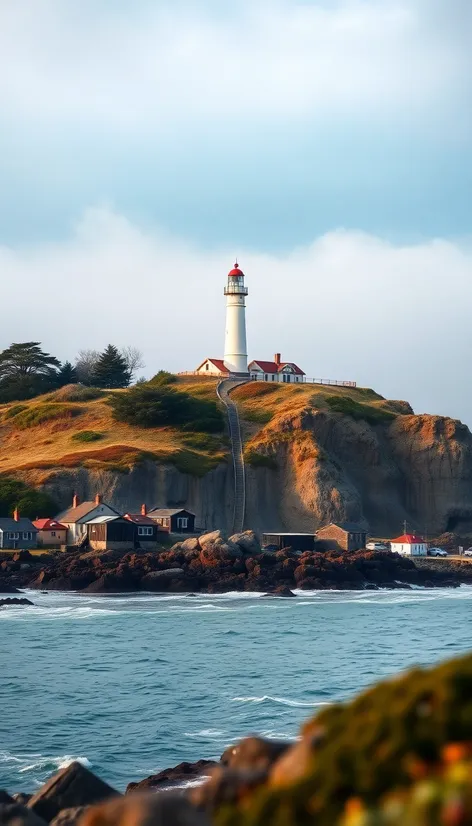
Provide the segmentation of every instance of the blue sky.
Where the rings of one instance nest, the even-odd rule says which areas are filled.
[[[222,282],[236,252],[246,267],[250,295],[248,311],[250,354],[265,357],[282,348],[310,374],[357,379],[387,395],[408,398],[416,408],[461,417],[472,424],[472,401],[461,377],[467,372],[472,335],[467,333],[471,308],[472,88],[472,4],[467,0],[237,0],[233,2],[122,0],[20,0],[0,7],[0,99],[0,266],[12,301],[18,300],[17,282],[31,302],[39,289],[48,296],[73,294],[79,314],[89,307],[87,288],[107,297],[120,323],[104,326],[95,308],[90,309],[90,330],[70,330],[60,318],[52,328],[42,329],[40,320],[23,313],[3,329],[4,342],[37,336],[61,357],[72,357],[79,347],[133,343],[144,349],[148,374],[162,366],[186,370],[207,355],[221,356],[224,313]],[[175,335],[176,315],[166,320],[160,311],[148,326],[126,320],[127,296],[137,287],[166,307],[176,292],[185,337]],[[302,332],[297,319],[304,301],[309,299],[318,334],[308,321]],[[389,307],[407,308],[395,322],[396,347],[392,347]],[[408,349],[410,313],[425,319]],[[448,367],[442,395],[434,378],[443,361]],[[285,306],[284,332],[274,336],[274,320]],[[69,280],[74,276],[84,287],[76,296]],[[378,336],[374,348],[368,336],[369,324]]]

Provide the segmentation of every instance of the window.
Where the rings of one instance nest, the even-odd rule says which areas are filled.
[[[276,374],[272,374],[272,381],[275,381],[276,376],[274,375]]]
[[[184,518],[182,517],[177,519],[177,527],[181,529],[186,529],[188,525],[188,518]]]
[[[55,537],[56,536],[56,532],[55,531],[51,531],[51,537]]]
[[[208,372],[209,368],[209,363],[207,363],[205,368]]]
[[[138,527],[138,535],[143,536],[152,536],[153,534],[153,529],[151,526],[147,527],[143,526],[139,526],[141,527]]]
[[[11,532],[8,534],[8,538],[11,540],[18,540],[19,538],[19,533],[17,532]]]
[[[268,379],[268,374],[264,374],[264,380],[267,381]]]
[[[28,532],[24,531],[23,534],[23,540],[31,540],[32,538],[32,532]]]

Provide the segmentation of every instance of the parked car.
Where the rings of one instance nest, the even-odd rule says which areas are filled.
[[[472,547],[465,550],[463,555],[467,557],[472,557]]]
[[[366,544],[366,548],[367,550],[378,551],[387,551],[388,549],[387,545],[383,543],[371,541]]]
[[[447,551],[438,547],[432,547],[428,549],[428,555],[434,557],[447,557],[448,555]]]

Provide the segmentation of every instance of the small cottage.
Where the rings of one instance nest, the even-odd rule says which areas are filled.
[[[12,517],[0,518],[0,548],[5,550],[16,549],[33,549],[37,547],[37,540],[38,530],[29,518],[21,517],[16,508]]]
[[[230,373],[229,369],[225,365],[223,359],[207,358],[198,366],[195,372],[199,375],[207,376],[228,377]]]
[[[112,550],[131,550],[135,548],[136,527],[131,521],[120,516],[115,516],[103,515],[94,518],[88,522],[86,526],[88,541],[90,548],[97,551]]]
[[[410,534],[405,534],[395,539],[391,540],[390,545],[392,552],[407,556],[427,556],[427,544],[421,536]]]
[[[137,545],[144,549],[153,549],[157,544],[158,540],[158,536],[161,532],[157,523],[147,515],[146,505],[142,504],[141,512],[137,514],[126,513],[123,517],[135,525],[136,531],[135,540]]]
[[[57,521],[66,526],[67,530],[67,545],[77,545],[86,539],[87,531],[87,523],[99,516],[110,516],[117,517],[121,515],[113,507],[102,501],[101,495],[97,494],[93,500],[80,503],[78,496],[74,495],[71,507],[56,516]]]
[[[158,525],[160,530],[170,533],[194,533],[195,527],[195,514],[184,509],[171,509],[155,508],[148,512],[147,516],[153,520]]]
[[[367,533],[365,529],[356,523],[344,522],[340,523],[332,523],[317,530],[315,539],[323,541],[326,550],[333,549],[339,549],[345,551],[354,551],[365,548]]]
[[[273,381],[289,383],[294,382],[303,382],[305,374],[295,363],[283,362],[280,353],[275,353],[273,361],[258,360],[254,360],[247,366],[252,379],[260,381]]]
[[[295,551],[313,551],[315,548],[315,537],[313,533],[303,533],[273,532],[262,534],[262,548],[264,549],[277,551],[286,548],[290,548]]]
[[[38,531],[38,545],[42,547],[56,547],[67,544],[67,526],[64,525],[56,520],[48,518],[38,519],[33,521],[33,524]]]

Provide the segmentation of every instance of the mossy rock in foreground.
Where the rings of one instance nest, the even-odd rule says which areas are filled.
[[[363,824],[452,823],[446,816],[452,795],[463,815],[453,824],[472,823],[472,654],[430,670],[416,669],[403,677],[384,682],[365,692],[351,702],[331,706],[307,723],[302,730],[302,743],[309,746],[303,759],[303,748],[295,745],[292,757],[301,756],[296,772],[292,758],[290,782],[276,763],[266,783],[233,806],[223,806],[213,815],[216,826],[292,826],[346,824],[357,826]]]

